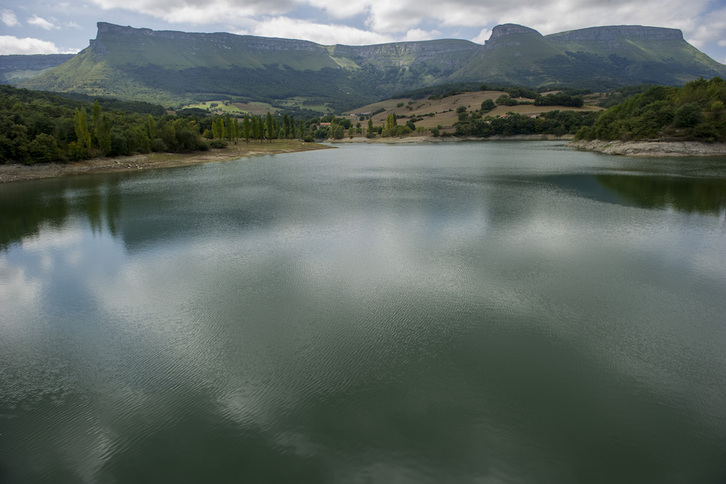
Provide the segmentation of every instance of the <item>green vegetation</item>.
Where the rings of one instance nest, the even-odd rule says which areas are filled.
[[[454,126],[456,136],[477,136],[482,137],[524,135],[548,135],[563,136],[569,134],[574,134],[584,126],[588,126],[596,121],[598,113],[594,112],[568,111],[555,110],[537,115],[529,116],[516,113],[510,113],[500,117],[482,116],[487,111],[481,111],[477,113],[462,113],[467,115],[463,120],[461,115],[458,122]]]
[[[577,134],[577,138],[586,139],[619,140],[625,141],[650,139],[681,140],[726,141],[726,81],[718,77],[708,80],[701,79],[687,83],[682,88],[658,86],[652,87],[603,112],[592,126],[584,126]]]
[[[53,68],[72,58],[74,54],[47,54],[45,55],[0,55],[0,84],[10,84],[37,76],[48,70]]]
[[[190,118],[174,118],[170,116],[139,112],[141,105],[130,103],[128,109],[106,110],[104,106],[125,106],[117,101],[97,100],[92,104],[77,101],[49,93],[41,93],[0,85],[0,159],[0,163],[16,162],[27,163],[80,160],[100,156],[115,156],[156,151],[185,152],[209,148],[201,139],[197,121]],[[148,110],[157,113],[161,107],[152,107]]]
[[[611,90],[620,86],[647,83],[666,85],[680,85],[700,77],[709,78],[726,74],[724,67],[686,42],[679,30],[636,26],[616,26],[585,29],[543,36],[534,30],[514,25],[496,26],[486,48],[472,58],[469,63],[450,77],[450,81],[478,79],[493,83],[513,83],[531,86],[554,85],[585,88],[600,91]]]
[[[607,93],[606,98],[597,105],[605,108],[609,108],[621,103],[633,96],[643,93],[655,85],[651,84],[641,84],[634,86],[624,86],[618,88],[612,92]]]
[[[684,41],[679,31],[641,27],[606,27],[546,36],[522,26],[497,26],[487,47],[461,40],[442,40],[361,46],[324,46],[304,41],[223,34],[198,34],[179,32],[158,32],[100,23],[97,37],[88,48],[61,65],[21,83],[22,87],[61,92],[82,92],[94,97],[112,96],[132,100],[140,100],[177,108],[201,102],[227,102],[224,113],[235,103],[264,102],[278,109],[291,112],[300,117],[329,112],[340,112],[404,91],[413,99],[444,97],[472,90],[482,90],[481,83],[504,86],[513,85],[583,87],[611,90],[625,84],[652,83],[677,86],[699,77],[726,76],[726,69]],[[517,94],[504,88],[511,98],[536,98],[522,87]]]
[[[582,96],[573,96],[563,92],[563,93],[548,94],[543,96],[537,96],[534,101],[535,106],[554,106],[577,107],[582,107],[584,104],[584,100]]]
[[[222,148],[241,139],[247,141],[270,141],[274,139],[300,139],[311,141],[315,138],[311,127],[320,123],[320,119],[314,118],[297,123],[293,114],[285,113],[275,116],[269,110],[265,116],[246,114],[241,118],[228,112],[219,116],[211,116],[206,111],[191,109],[181,115],[164,114],[163,108],[148,104],[100,98],[91,102],[87,96],[80,96],[81,101],[55,94],[0,85],[0,164],[11,163],[66,162],[105,156],[112,157],[137,153],[162,152],[188,152],[213,148]],[[332,128],[316,134],[320,137],[342,138],[346,130],[351,131],[351,120],[329,116],[324,119],[333,124]]]

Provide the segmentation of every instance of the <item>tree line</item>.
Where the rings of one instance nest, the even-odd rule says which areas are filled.
[[[246,114],[242,119],[229,114],[215,117],[197,113],[185,113],[179,116],[165,113],[164,109],[157,105],[96,98],[91,104],[89,97],[68,97],[56,94],[15,88],[11,86],[0,86],[0,163],[68,162],[99,157],[108,157],[155,152],[187,152],[225,147],[228,142],[248,141],[270,141],[274,139],[302,139],[312,142],[317,135],[329,136],[329,132],[320,133],[310,130],[318,120],[296,122],[293,115],[274,116],[268,112],[266,116]],[[334,133],[342,138],[342,130]]]
[[[644,92],[635,95],[603,112],[591,126],[585,126],[576,134],[581,139],[623,140],[667,139],[680,140],[700,140],[709,142],[726,141],[726,81],[718,77],[708,80],[700,79],[689,82],[680,87],[652,86]]]
[[[118,103],[109,103],[118,109],[103,109],[108,100],[96,100],[91,104],[54,94],[37,92],[0,85],[0,163],[16,162],[29,164],[39,162],[63,162],[81,160],[101,156],[116,156],[136,153],[163,152],[185,152],[208,149],[208,145],[201,139],[199,122],[192,118],[181,118],[159,113],[158,105],[130,104],[131,108]]]

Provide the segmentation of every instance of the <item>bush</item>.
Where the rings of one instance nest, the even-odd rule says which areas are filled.
[[[700,123],[702,118],[701,109],[699,105],[695,103],[687,103],[677,109],[674,116],[674,124],[678,127],[693,127]]]
[[[211,148],[220,149],[225,148],[229,145],[226,141],[218,139],[216,139],[208,143]]]
[[[481,111],[484,112],[488,112],[494,109],[496,106],[493,100],[491,99],[487,99],[482,102],[481,107]]]
[[[168,147],[162,138],[154,138],[151,143],[151,150],[154,152],[166,152],[168,151]]]

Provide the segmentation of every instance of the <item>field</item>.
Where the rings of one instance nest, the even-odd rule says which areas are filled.
[[[357,114],[373,113],[382,109],[385,110],[372,117],[374,125],[384,124],[388,114],[392,112],[396,114],[400,120],[399,124],[405,123],[405,118],[423,117],[423,120],[416,122],[416,126],[427,128],[441,126],[449,129],[457,120],[457,108],[463,106],[470,112],[481,110],[481,102],[487,99],[495,100],[506,93],[502,91],[474,91],[433,100],[425,98],[416,100],[411,98],[388,99],[361,107],[344,114],[353,117]],[[544,112],[558,110],[587,111],[598,111],[603,109],[593,105],[586,105],[581,108],[558,106],[536,106],[532,104],[523,104],[515,106],[499,106],[486,114],[494,117],[503,115],[510,112],[526,115],[536,115]],[[519,102],[534,102],[529,99],[518,99]]]

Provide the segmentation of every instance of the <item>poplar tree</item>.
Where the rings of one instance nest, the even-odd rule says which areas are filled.
[[[74,122],[75,132],[77,139],[77,144],[81,154],[84,158],[90,155],[91,137],[88,127],[87,113],[84,107],[79,109],[77,107],[75,111]]]
[[[248,114],[245,114],[242,125],[242,130],[243,136],[245,139],[248,144],[252,133],[251,124],[250,118]]]
[[[274,136],[274,121],[272,116],[270,112],[268,111],[266,118],[266,126],[268,139],[271,144],[271,142]]]

